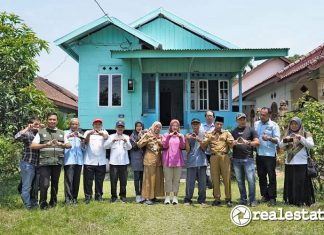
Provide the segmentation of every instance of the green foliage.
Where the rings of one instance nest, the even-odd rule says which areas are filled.
[[[303,57],[303,55],[295,54],[293,56],[287,57],[291,62],[294,62],[302,57]]]
[[[13,139],[0,136],[0,181],[1,181],[10,177],[18,172],[19,161],[21,153],[22,148],[22,144],[20,143],[15,142]]]
[[[39,39],[36,35],[17,15],[1,12],[0,15],[0,133],[7,136],[11,136],[25,125],[29,117],[34,115],[41,116],[49,110],[54,108],[53,103],[41,92],[36,89],[34,83],[36,73],[39,69],[35,57],[39,55],[42,50],[48,51],[48,44],[46,41]]]
[[[66,130],[70,128],[70,119],[75,117],[75,114],[73,113],[65,114],[59,111],[57,112],[58,116],[58,121],[57,128],[62,130]]]
[[[320,169],[323,175],[324,167],[324,131],[323,127],[324,121],[324,105],[319,102],[309,98],[308,94],[307,92],[304,96],[299,99],[295,105],[296,110],[292,112],[287,112],[284,119],[279,123],[281,128],[282,133],[285,133],[288,125],[292,117],[296,116],[302,119],[302,122],[306,130],[310,132],[313,136],[314,141],[315,145],[313,149],[312,148],[310,152],[312,156],[316,159]],[[317,179],[319,186],[319,191],[323,191],[323,188],[321,180],[321,175]]]

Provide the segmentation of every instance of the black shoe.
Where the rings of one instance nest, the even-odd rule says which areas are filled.
[[[40,209],[43,210],[48,209],[48,203],[45,201],[41,202],[40,203]]]
[[[270,199],[268,205],[269,206],[275,206],[276,204],[276,200],[274,199]]]
[[[227,200],[226,203],[227,207],[232,207],[233,205],[231,200]]]
[[[90,198],[86,198],[85,201],[86,204],[89,204],[91,200]]]
[[[126,203],[126,197],[122,197],[119,199],[123,202],[121,203]]]
[[[151,201],[155,203],[159,203],[163,201],[159,200],[161,199],[153,198]]]
[[[221,202],[222,201],[216,200],[214,200],[212,204],[212,206],[220,206]]]
[[[95,198],[95,200],[101,202],[99,201],[103,201],[103,199],[100,195],[99,197]]]
[[[115,203],[117,199],[116,197],[112,197],[110,200],[111,203]]]
[[[263,196],[260,201],[261,203],[265,203],[269,201],[269,198]]]
[[[151,200],[146,200],[143,202],[147,205],[154,205],[154,202]]]
[[[184,201],[184,205],[191,205],[192,204],[192,200],[188,199],[185,198]]]
[[[57,206],[57,201],[50,201],[49,204],[50,207],[53,208]]]
[[[247,205],[247,201],[242,201],[241,199],[238,203],[238,205]]]

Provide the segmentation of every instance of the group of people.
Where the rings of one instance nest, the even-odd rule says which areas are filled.
[[[122,202],[126,203],[126,192],[128,173],[128,165],[131,165],[134,175],[134,184],[136,196],[136,202],[151,205],[159,201],[158,197],[164,197],[164,204],[178,204],[178,195],[182,169],[186,166],[186,187],[184,204],[193,204],[195,182],[198,181],[198,194],[197,203],[206,205],[206,187],[208,168],[210,169],[214,200],[212,206],[218,206],[222,204],[220,186],[222,181],[225,191],[225,203],[228,207],[232,207],[231,178],[231,167],[233,167],[240,194],[239,204],[244,205],[256,206],[256,171],[258,176],[261,196],[261,202],[267,202],[272,206],[276,204],[277,193],[276,174],[276,167],[277,147],[285,149],[286,153],[284,191],[284,203],[300,206],[314,203],[314,192],[311,180],[307,174],[307,166],[308,150],[314,146],[312,135],[304,130],[301,120],[296,117],[292,118],[285,134],[281,136],[278,124],[270,119],[270,110],[262,107],[260,115],[260,120],[255,122],[254,127],[248,127],[245,113],[240,113],[236,115],[237,127],[231,131],[223,129],[224,117],[216,116],[212,110],[205,112],[205,123],[196,118],[191,119],[191,131],[185,136],[181,133],[179,121],[175,119],[171,120],[169,128],[163,135],[161,134],[162,124],[155,121],[150,128],[146,129],[141,121],[137,121],[131,136],[124,134],[126,124],[122,121],[117,121],[114,134],[109,134],[103,127],[103,120],[98,118],[93,120],[93,129],[87,130],[84,134],[80,131],[78,118],[72,118],[70,122],[70,129],[65,131],[59,130],[56,126],[58,121],[56,113],[49,113],[46,119],[47,127],[41,126],[39,118],[35,117],[30,119],[27,127],[16,134],[15,139],[24,141],[24,149],[20,164],[22,182],[21,197],[26,208],[39,207],[43,209],[56,206],[59,180],[62,166],[64,167],[64,181],[65,203],[70,204],[77,203],[81,173],[83,168],[83,181],[85,202],[90,203],[93,198],[93,182],[95,182],[94,199],[98,201],[103,201],[103,184],[106,173],[106,166],[109,161],[109,174],[111,186],[111,203],[115,202],[119,197]],[[47,192],[50,186],[50,199],[47,203]],[[245,185],[245,178],[248,182],[248,196]],[[117,181],[121,185],[117,196]],[[254,152],[256,148],[256,165],[254,159]],[[40,192],[38,204],[38,188]],[[184,157],[184,150],[188,153]],[[106,149],[110,150],[108,155]]]

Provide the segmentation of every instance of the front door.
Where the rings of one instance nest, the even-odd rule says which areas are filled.
[[[180,125],[183,125],[183,80],[160,80],[160,120],[163,126],[169,126],[169,124],[172,119],[176,119],[180,121]]]

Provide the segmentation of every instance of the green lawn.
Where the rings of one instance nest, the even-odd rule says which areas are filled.
[[[212,191],[208,189],[207,194],[208,205],[206,206],[195,204],[191,206],[186,206],[182,204],[185,190],[185,184],[181,183],[180,193],[181,204],[175,206],[161,204],[150,206],[135,203],[133,182],[129,180],[127,193],[129,202],[125,204],[118,202],[114,204],[109,203],[109,181],[105,181],[104,186],[104,202],[93,202],[87,205],[83,202],[83,187],[80,188],[79,199],[79,204],[75,206],[65,206],[63,203],[63,173],[61,176],[59,191],[59,205],[55,208],[42,211],[38,209],[29,211],[24,209],[20,198],[16,191],[17,179],[0,184],[0,234],[121,234],[216,234],[220,232],[227,234],[324,234],[324,226],[323,221],[252,221],[247,227],[238,227],[232,223],[229,216],[232,209],[223,206],[217,208],[210,206],[212,199]],[[276,208],[269,208],[266,204],[261,204],[251,210],[254,211],[270,211],[282,207],[285,211],[290,210],[294,211],[302,208],[284,206],[280,201],[282,197],[283,178],[282,174],[278,174],[278,198],[279,202]],[[232,187],[233,195],[233,201],[237,202],[239,196],[237,184],[233,183]],[[307,210],[324,209],[324,202],[318,202]],[[257,198],[259,198],[259,193],[257,190]]]

